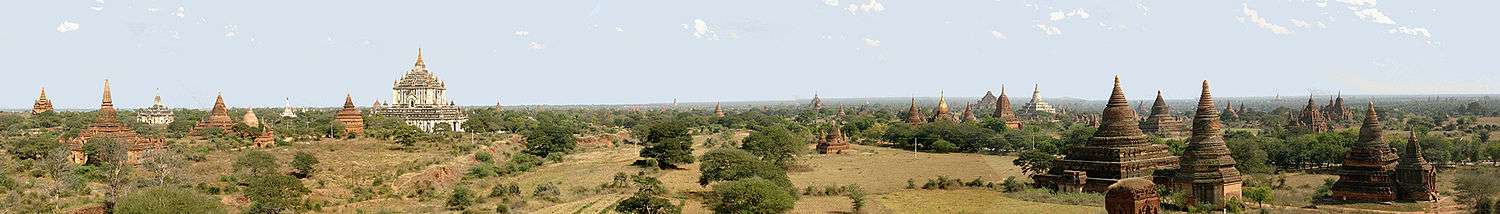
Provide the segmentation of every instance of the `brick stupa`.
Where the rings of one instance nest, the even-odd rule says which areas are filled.
[[[908,111],[907,116],[905,122],[912,125],[920,125],[926,123],[926,119],[918,108],[915,98],[912,98],[910,108]]]
[[[1171,109],[1164,100],[1161,91],[1157,91],[1157,95],[1151,109],[1151,113],[1145,121],[1141,128],[1143,132],[1169,138],[1176,138],[1184,136],[1186,133],[1184,126],[1178,117],[1174,116]]]
[[[978,120],[977,116],[974,114],[972,109],[973,105],[974,104],[967,104],[969,105],[965,105],[965,107],[961,114],[960,118],[960,122],[977,122]]]
[[[839,121],[835,120],[826,135],[822,136],[816,146],[816,149],[819,154],[845,154],[851,147],[846,136],[842,132],[839,126]]]
[[[1343,164],[1335,172],[1339,177],[1332,187],[1332,198],[1339,200],[1354,201],[1391,201],[1396,199],[1395,187],[1396,181],[1393,177],[1397,163],[1397,157],[1383,138],[1383,129],[1372,101],[1369,106],[1357,141],[1344,156]]]
[[[346,133],[354,135],[361,135],[365,132],[365,127],[362,114],[355,106],[352,100],[352,95],[346,95],[346,99],[342,109],[336,113],[336,120],[343,125]]]
[[[145,150],[160,149],[165,143],[164,139],[149,139],[138,135],[135,131],[118,120],[117,111],[113,106],[109,81],[105,79],[102,102],[94,122],[80,132],[77,138],[69,139],[63,139],[62,142],[71,149],[70,160],[76,164],[82,164],[88,162],[88,158],[84,151],[84,145],[92,139],[111,139],[116,142],[123,144],[127,151],[127,163],[135,164]]]
[[[53,103],[47,98],[45,88],[44,86],[41,91],[39,96],[35,102],[32,109],[32,115],[39,114],[46,112],[54,111],[53,107]]]
[[[716,102],[715,105],[713,112],[713,113],[715,116],[716,117],[722,117],[726,116],[724,111],[722,111],[720,103]],[[839,110],[842,111],[842,109]]]
[[[994,117],[1003,122],[1004,122],[1006,129],[1016,130],[1021,129],[1023,126],[1012,107],[1004,86],[1002,84],[1002,89],[1000,94],[996,101],[996,106],[993,113]]]
[[[1400,159],[1396,168],[1396,179],[1399,181],[1397,195],[1400,200],[1426,201],[1437,200],[1436,185],[1435,187],[1436,172],[1434,167],[1426,161],[1422,154],[1422,150],[1415,131],[1410,131],[1410,134],[1404,155]]]
[[[1105,207],[1108,214],[1156,214],[1160,212],[1160,206],[1161,202],[1154,183],[1147,179],[1135,178],[1122,180],[1110,186],[1105,194]]]
[[[1222,207],[1227,202],[1241,197],[1243,177],[1235,167],[1237,162],[1232,158],[1224,138],[1220,114],[1213,102],[1208,82],[1204,80],[1202,92],[1194,118],[1192,133],[1187,142],[1187,147],[1182,154],[1180,168],[1175,172],[1172,186],[1175,191],[1187,193],[1185,197],[1187,204],[1212,204],[1215,208]]]
[[[216,101],[207,118],[202,120],[190,131],[189,135],[194,136],[201,136],[203,129],[210,128],[216,128],[227,132],[233,127],[234,123],[232,119],[229,115],[221,94],[216,96]]]
[[[1132,178],[1154,179],[1153,173],[1159,169],[1174,169],[1178,167],[1178,158],[1170,154],[1165,145],[1151,143],[1148,136],[1141,131],[1134,111],[1126,100],[1117,75],[1109,102],[1103,112],[1100,126],[1087,143],[1068,148],[1064,158],[1056,161],[1048,173],[1035,176],[1033,180],[1037,181],[1038,185],[1069,191],[1103,192],[1111,185],[1123,179]]]

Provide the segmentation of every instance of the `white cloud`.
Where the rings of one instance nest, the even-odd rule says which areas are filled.
[[[1388,31],[1390,33],[1399,33],[1414,36],[1418,36],[1428,38],[1432,38],[1430,33],[1427,28],[1411,27],[1402,26],[1402,27],[1395,28]]]
[[[105,0],[95,0],[95,3],[88,8],[97,12],[101,11],[105,8],[104,1]]]
[[[1036,28],[1040,30],[1046,35],[1050,36],[1054,36],[1061,35],[1062,33],[1060,29],[1056,27],[1052,26],[1049,26],[1045,24],[1038,24],[1037,23]]]
[[[1247,3],[1242,3],[1244,17],[1240,17],[1240,21],[1249,21],[1256,24],[1258,27],[1269,30],[1273,33],[1279,35],[1289,35],[1294,33],[1287,28],[1270,22],[1268,19],[1260,16],[1256,10],[1249,8]]]
[[[223,28],[225,29],[225,33],[224,36],[229,38],[233,38],[237,37],[239,33],[238,30],[238,26],[236,25],[225,25]]]
[[[707,23],[701,19],[694,19],[692,26],[693,36],[697,38],[703,38],[710,35],[711,32],[709,28]]]
[[[64,33],[78,30],[80,28],[80,24],[75,22],[69,21],[64,21],[55,29],[60,33]]]
[[[547,47],[545,44],[533,41],[528,44],[528,49],[535,50],[539,50],[546,49]]]
[[[1395,25],[1396,23],[1395,21],[1378,10],[1379,9],[1370,8],[1357,11],[1356,14],[1361,20],[1369,21],[1382,24]]]
[[[849,4],[846,8],[847,11],[851,13],[861,13],[859,12],[868,13],[876,13],[881,12],[885,10],[883,3],[878,2],[875,0],[871,0],[868,2],[863,4],[853,3]]]
[[[178,17],[181,18],[185,17],[185,7],[179,6],[173,13],[173,15]]]
[[[513,34],[514,36],[521,37],[525,37],[530,35],[530,32],[528,31],[514,31]]]
[[[1069,17],[1077,17],[1083,19],[1088,19],[1091,15],[1085,9],[1079,8],[1080,9],[1075,9],[1071,11],[1061,11],[1063,10],[1048,12],[1049,20],[1054,21],[1058,21],[1063,20]]]
[[[1378,3],[1377,2],[1376,0],[1336,0],[1339,2],[1347,4],[1354,6],[1374,6]]]
[[[863,39],[866,46],[871,47],[878,47],[881,45],[881,41],[867,37],[866,37]]]
[[[618,32],[624,32],[623,26],[615,26],[614,29]]]
[[[824,4],[828,5],[829,6],[837,6],[839,5],[839,1],[837,0],[824,0]]]
[[[1290,20],[1293,24],[1295,26],[1299,28],[1310,28],[1312,25],[1312,23],[1296,19],[1290,19]]]
[[[993,34],[991,35],[997,39],[1004,40],[1009,38],[1004,34],[998,31],[993,30],[989,33]]]

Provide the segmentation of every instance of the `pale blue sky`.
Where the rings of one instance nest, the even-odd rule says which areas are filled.
[[[1500,1],[1293,0],[1289,1],[1139,1],[879,0],[790,0],[759,1],[683,0],[626,1],[612,0],[398,1],[321,0],[317,1],[21,0],[0,2],[0,60],[7,65],[0,83],[0,108],[28,108],[43,84],[60,108],[97,107],[101,79],[112,78],[116,103],[130,108],[147,106],[156,87],[172,107],[205,108],[220,89],[231,106],[279,106],[287,95],[299,106],[338,106],[347,91],[363,106],[375,99],[389,100],[391,82],[412,65],[417,47],[425,48],[428,66],[448,83],[450,97],[461,105],[492,105],[498,97],[508,104],[560,104],[690,102],[805,99],[817,92],[827,97],[887,97],[932,96],[943,90],[950,96],[979,96],[1006,83],[1014,96],[1027,97],[1033,84],[1041,84],[1044,97],[1106,98],[1111,74],[1121,74],[1132,99],[1147,98],[1160,88],[1171,98],[1194,97],[1199,79],[1213,80],[1217,96],[1306,96],[1310,91],[1321,94],[1496,93],[1500,61],[1495,59],[1498,34],[1491,13]]]

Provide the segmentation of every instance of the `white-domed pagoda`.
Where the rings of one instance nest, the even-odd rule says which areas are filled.
[[[388,117],[402,119],[407,123],[429,132],[442,129],[463,132],[461,124],[468,119],[463,113],[460,108],[447,98],[445,83],[428,70],[422,57],[422,53],[419,48],[417,59],[414,67],[393,83],[392,99],[389,103],[379,104],[373,111],[377,114]]]

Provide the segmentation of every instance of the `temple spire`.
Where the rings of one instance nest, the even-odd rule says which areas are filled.
[[[161,100],[160,91],[157,87],[154,98],[153,105],[162,105]]]
[[[418,51],[417,59],[415,64],[419,66],[425,66],[425,63],[423,57],[422,48],[419,48]]]

